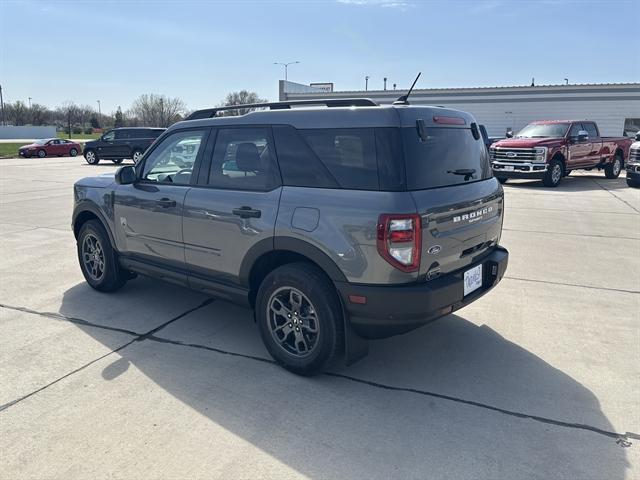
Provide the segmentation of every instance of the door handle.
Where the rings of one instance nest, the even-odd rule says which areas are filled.
[[[261,210],[257,210],[252,208],[248,206],[243,206],[232,210],[232,213],[242,218],[261,218]]]
[[[161,198],[157,203],[163,208],[172,208],[177,206],[176,201],[168,198]]]

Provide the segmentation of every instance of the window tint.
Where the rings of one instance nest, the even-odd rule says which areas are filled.
[[[321,129],[299,130],[302,136],[313,151],[342,188],[352,189],[379,190],[378,173],[375,150],[375,138],[373,129],[355,129]]]
[[[576,137],[578,136],[580,131],[583,130],[583,127],[581,123],[574,123],[571,127],[570,133],[570,137]]]
[[[331,174],[300,136],[297,130],[290,126],[273,126],[273,132],[278,160],[284,185],[323,188],[338,188],[338,184]]]
[[[146,136],[147,136],[150,138],[155,138],[159,137],[162,132],[163,134],[163,130],[157,129],[151,129],[146,132]]]
[[[583,123],[583,125],[584,129],[588,132],[589,138],[595,138],[599,136],[596,128],[594,123]]]
[[[487,151],[482,140],[475,140],[470,129],[437,127],[439,128],[426,128],[426,140],[422,141],[419,137],[416,128],[402,128],[402,133],[406,165],[407,189],[415,190],[455,185],[491,178],[491,173]]]
[[[115,139],[118,140],[122,140],[131,138],[129,130],[116,130],[115,133]]]
[[[175,133],[165,138],[151,153],[144,162],[143,178],[148,181],[186,185],[190,183],[192,171],[205,134],[203,130],[190,130]]]
[[[208,184],[217,188],[266,191],[273,189],[279,184],[279,177],[271,154],[273,150],[268,128],[230,128],[228,129],[220,129],[218,132],[210,169]]]
[[[103,135],[102,139],[106,141],[113,141],[115,137],[115,133],[114,131],[110,131]]]

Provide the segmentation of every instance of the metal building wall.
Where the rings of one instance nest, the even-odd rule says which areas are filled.
[[[571,85],[528,87],[512,87],[457,89],[441,89],[415,90],[410,99],[413,104],[441,105],[470,112],[475,116],[479,123],[485,124],[490,136],[502,136],[510,126],[516,132],[530,121],[553,119],[589,119],[597,122],[604,136],[622,136],[625,118],[640,118],[640,84],[606,84],[604,85]],[[392,103],[403,91],[363,91],[320,93],[288,93],[284,87],[281,91],[281,99],[369,97],[382,104]]]

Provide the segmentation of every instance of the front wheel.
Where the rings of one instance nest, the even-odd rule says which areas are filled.
[[[92,165],[96,165],[99,163],[99,159],[97,155],[94,150],[86,150],[84,154],[85,159],[88,164]]]
[[[557,159],[553,159],[549,165],[548,169],[543,178],[543,182],[544,186],[549,187],[557,187],[561,182],[563,175],[563,165],[561,161]]]
[[[606,178],[611,179],[615,179],[619,176],[622,169],[622,160],[619,155],[616,155],[611,163],[607,164],[604,169]]]
[[[343,343],[343,322],[341,305],[335,289],[327,277],[315,266],[305,263],[293,263],[278,268],[268,274],[260,286],[256,301],[256,318],[262,339],[271,356],[282,366],[293,373],[308,376],[317,374],[323,369],[340,349]]]
[[[97,291],[108,292],[114,291],[125,285],[127,278],[126,272],[118,264],[116,253],[111,246],[108,235],[101,223],[96,220],[90,220],[83,224],[78,235],[77,244],[77,253],[82,272],[88,284]]]
[[[45,158],[46,156],[46,151],[42,149],[40,149],[37,154],[39,158]]]

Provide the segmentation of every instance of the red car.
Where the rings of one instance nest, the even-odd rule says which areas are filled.
[[[48,156],[69,156],[74,157],[83,151],[80,144],[69,140],[54,138],[52,139],[48,139],[36,140],[34,143],[20,147],[19,152],[18,152],[20,156],[28,158],[32,156],[37,156],[41,158]]]

